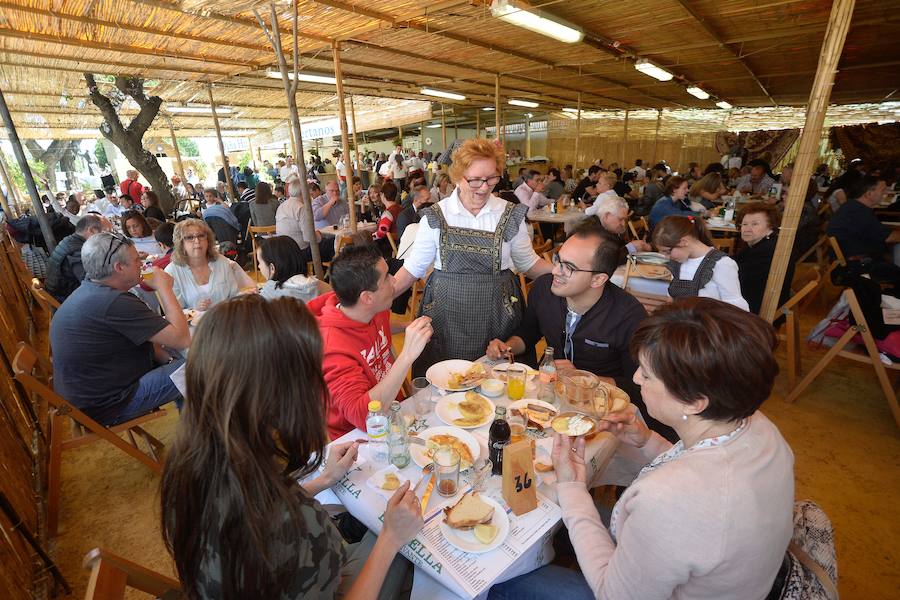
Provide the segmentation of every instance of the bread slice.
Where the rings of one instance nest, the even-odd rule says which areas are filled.
[[[445,508],[444,522],[449,526],[455,529],[466,530],[473,529],[476,525],[490,523],[493,517],[494,507],[488,504],[481,499],[477,492],[473,491],[464,495],[454,506]]]

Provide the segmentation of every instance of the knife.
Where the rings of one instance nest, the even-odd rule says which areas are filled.
[[[432,474],[429,476],[429,480],[424,493],[421,500],[422,515],[424,517],[428,503],[434,487],[435,483],[436,476]]]

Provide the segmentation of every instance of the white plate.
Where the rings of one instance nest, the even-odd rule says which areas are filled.
[[[494,512],[490,523],[498,528],[497,535],[490,544],[483,544],[475,538],[474,530],[460,530],[449,527],[442,519],[439,524],[443,536],[449,543],[462,551],[475,554],[486,553],[498,547],[504,542],[510,531],[510,523],[508,515],[500,504],[488,496],[481,494],[480,498],[486,503],[494,507]]]
[[[463,429],[474,429],[491,423],[493,419],[495,408],[494,403],[484,395],[480,394],[487,402],[490,407],[490,411],[479,424],[467,426],[455,425],[452,420],[463,417],[456,406],[460,402],[464,400],[467,392],[459,392],[446,395],[437,402],[435,409],[435,413],[441,421],[448,425],[462,428]]]
[[[507,378],[507,372],[511,364],[507,363],[499,363],[492,367],[495,378],[505,382]],[[516,362],[512,365],[526,369],[526,381],[533,379],[538,373],[538,371],[523,363]]]
[[[457,359],[452,359],[437,363],[428,368],[425,375],[427,380],[434,386],[447,391],[465,391],[477,387],[483,380],[488,378],[489,374],[486,373],[485,377],[480,380],[476,381],[471,385],[455,388],[449,386],[449,377],[452,372],[459,373],[465,373],[474,364],[472,361]]]
[[[507,408],[507,414],[509,414],[510,409],[516,408],[517,409],[526,409],[528,404],[530,404],[544,407],[554,411],[554,416],[560,412],[558,408],[547,402],[535,399],[522,399],[509,404]]]
[[[433,435],[444,434],[453,435],[468,446],[472,454],[473,460],[477,462],[480,455],[480,446],[477,440],[470,433],[456,426],[436,426],[424,430],[418,433],[417,437],[427,442]],[[414,462],[420,467],[424,467],[434,461],[426,454],[427,446],[418,444],[410,444],[410,451]]]
[[[664,255],[657,252],[641,252],[633,254],[635,259],[638,263],[665,265],[670,260]]]
[[[383,497],[387,499],[391,498],[394,494],[396,490],[386,490],[381,487],[384,481],[385,476],[389,473],[394,473],[397,477],[399,481],[399,487],[409,480],[395,465],[391,464],[377,471],[367,479],[367,485],[374,491]]]

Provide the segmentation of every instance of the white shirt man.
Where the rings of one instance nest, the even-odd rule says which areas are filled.
[[[543,194],[544,186],[541,175],[535,171],[527,171],[525,181],[516,188],[514,193],[521,203],[529,207],[529,210],[536,210],[551,203],[551,200]]]
[[[288,156],[286,160],[286,164],[280,169],[280,177],[282,182],[286,182],[291,174],[299,175],[299,168],[295,165],[292,157]]]

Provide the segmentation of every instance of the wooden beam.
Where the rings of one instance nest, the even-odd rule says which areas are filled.
[[[171,118],[168,118],[167,120],[171,138],[177,162],[178,172],[184,184],[188,181],[185,174],[180,150],[178,146],[177,139]]]
[[[500,75],[498,72],[495,76],[495,115],[496,139],[502,142],[501,125],[501,110],[502,112],[500,97]]]
[[[741,64],[764,94],[775,106],[779,105],[759,79],[745,59],[724,43],[723,38],[709,22],[704,18],[685,0],[677,0],[682,7],[707,33],[717,43],[720,48],[730,54]]]
[[[801,135],[791,185],[789,189],[774,256],[770,269],[760,315],[770,323],[775,318],[782,287],[791,258],[796,232],[814,165],[818,157],[818,146],[835,74],[853,14],[855,0],[834,0],[832,7],[815,78],[809,98],[806,119]]]
[[[481,136],[480,116],[481,112],[482,112],[480,108],[476,108],[475,115],[476,138],[480,138]]]
[[[360,156],[360,150],[357,138],[357,128],[354,103],[352,93],[349,97],[350,101],[351,114],[352,136],[357,168],[360,178],[363,168]],[[349,180],[347,185],[352,187],[352,180]]]
[[[651,166],[655,165],[658,161],[658,152],[659,134],[661,122],[662,113],[662,109],[658,110],[656,123],[654,136],[653,157]]]
[[[580,91],[578,93],[577,104],[576,131],[574,149],[575,156],[573,162],[573,178],[578,168],[580,139],[581,131],[582,109],[582,95]]]
[[[626,166],[627,162],[627,152],[626,148],[628,141],[629,110],[626,109],[625,113],[623,131],[622,155],[621,164],[622,171],[627,170]]]
[[[344,174],[346,182],[345,188],[349,211],[350,228],[353,233],[357,233],[356,210],[352,187],[352,173],[349,147],[349,143],[342,77],[342,72],[340,52],[340,42],[334,40],[332,47],[339,111],[339,117],[343,152]],[[338,173],[338,182],[340,182],[340,173]],[[400,127],[402,145],[402,126],[401,129]]]
[[[441,103],[441,126],[442,142],[442,146],[443,150],[447,150],[447,143],[446,126],[444,105]]]
[[[238,200],[235,194],[234,185],[230,174],[228,160],[221,134],[218,118],[216,111],[216,106],[212,90],[212,84],[207,84],[207,88],[214,126],[221,156],[223,172],[226,178],[226,185],[233,202]]]

